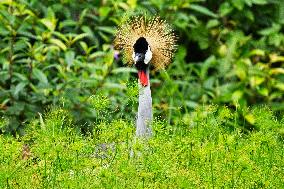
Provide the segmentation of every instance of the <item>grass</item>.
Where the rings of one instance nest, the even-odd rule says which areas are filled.
[[[102,122],[94,126],[94,133],[89,136],[82,136],[74,124],[70,115],[63,109],[55,108],[44,116],[37,119],[28,125],[25,136],[16,138],[10,136],[0,135],[0,188],[284,188],[284,166],[283,119],[278,121],[268,108],[255,108],[251,110],[254,121],[253,131],[246,130],[247,123],[235,121],[237,114],[224,107],[208,106],[197,110],[183,118],[178,124],[170,125],[165,122],[157,120],[152,124],[156,135],[148,140],[134,138],[134,126],[132,122],[124,120],[115,120],[110,123]]]

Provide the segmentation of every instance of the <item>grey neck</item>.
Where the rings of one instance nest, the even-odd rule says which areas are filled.
[[[149,71],[149,67],[146,71],[147,78],[149,79],[148,85],[145,87],[143,87],[138,81],[139,85],[139,99],[138,112],[136,126],[136,136],[139,137],[144,136],[148,137],[152,135],[152,131],[150,127],[150,126],[152,119],[152,101],[150,85]]]

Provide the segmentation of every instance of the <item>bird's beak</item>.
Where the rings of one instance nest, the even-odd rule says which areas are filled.
[[[147,86],[149,81],[146,73],[146,70],[138,70],[138,77],[140,82],[143,87],[146,87]]]

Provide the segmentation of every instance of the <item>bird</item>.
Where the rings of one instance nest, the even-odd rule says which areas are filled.
[[[157,16],[151,16],[140,15],[136,16],[130,16],[118,26],[115,35],[114,44],[114,48],[122,51],[123,61],[130,66],[135,66],[138,72],[139,97],[138,98],[138,109],[136,123],[136,137],[149,137],[153,135],[151,127],[151,123],[153,119],[152,106],[152,98],[150,86],[150,68],[153,68],[153,72],[166,68],[167,65],[171,63],[174,53],[177,48],[177,37],[172,28],[166,21]]]

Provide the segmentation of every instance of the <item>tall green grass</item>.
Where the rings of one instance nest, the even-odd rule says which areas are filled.
[[[268,108],[253,108],[252,113],[255,126],[253,130],[244,129],[245,122],[240,122],[234,118],[238,115],[225,107],[207,106],[193,112],[176,124],[171,125],[161,120],[155,120],[153,124],[154,136],[147,140],[138,139],[133,136],[135,128],[132,122],[125,120],[115,120],[109,123],[105,122],[95,125],[92,133],[83,136],[78,130],[69,113],[63,109],[55,108],[45,115],[38,118],[28,125],[25,136],[16,138],[0,134],[0,188],[223,188],[284,188],[284,166],[283,119],[278,121]]]

